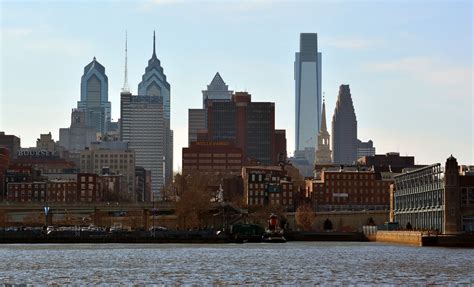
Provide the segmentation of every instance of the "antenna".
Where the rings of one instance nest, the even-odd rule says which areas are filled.
[[[125,60],[124,77],[124,84],[122,90],[124,92],[130,92],[130,91],[128,83],[128,69],[127,65],[128,59],[127,53],[128,51],[127,47],[128,37],[127,32],[126,30],[125,49]]]

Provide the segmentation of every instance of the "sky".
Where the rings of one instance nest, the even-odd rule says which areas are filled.
[[[157,54],[171,87],[171,125],[174,132],[174,170],[181,169],[181,148],[187,146],[187,109],[201,107],[202,93],[217,71],[233,91],[249,91],[253,101],[275,102],[276,128],[287,130],[287,150],[292,155],[294,148],[294,57],[299,48],[299,34],[305,32],[318,33],[319,49],[322,54],[322,89],[326,96],[327,119],[329,129],[340,84],[349,84],[358,121],[358,139],[373,140],[377,153],[398,152],[402,155],[414,155],[417,164],[443,163],[451,153],[462,164],[474,164],[474,114],[473,1],[237,1],[204,1],[156,0],[149,1],[1,1],[0,90],[0,131],[20,136],[22,147],[35,146],[39,134],[51,132],[55,140],[59,140],[59,128],[70,126],[70,112],[80,99],[80,80],[84,67],[95,57],[106,69],[109,81],[109,100],[112,104],[112,119],[120,118],[120,92],[124,78],[124,53],[125,31],[128,31],[128,74],[131,91],[135,93],[152,52],[153,29],[157,36]]]

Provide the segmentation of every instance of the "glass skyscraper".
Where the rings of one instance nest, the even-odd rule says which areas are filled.
[[[107,130],[107,124],[111,119],[111,104],[108,100],[108,78],[105,73],[105,68],[94,57],[92,62],[85,66],[83,75],[81,78],[81,99],[78,103],[78,109],[85,113],[85,124],[90,127],[93,127],[98,132],[105,134]]]
[[[163,105],[164,125],[165,138],[164,142],[163,151],[165,166],[165,179],[168,179],[172,177],[173,165],[173,132],[170,128],[170,84],[168,83],[159,59],[157,58],[156,51],[156,45],[155,32],[153,35],[153,51],[152,56],[149,60],[141,81],[138,86],[138,96],[160,97]]]
[[[317,33],[300,33],[300,51],[296,53],[294,66],[295,84],[295,151],[302,151],[306,148],[315,148],[317,140],[317,136],[320,128],[321,120],[322,101],[321,74],[321,54],[318,50]]]

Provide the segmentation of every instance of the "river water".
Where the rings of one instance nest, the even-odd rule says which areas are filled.
[[[291,242],[283,244],[269,244],[263,243],[247,244],[85,244],[13,245],[0,245],[0,284],[104,284],[144,285],[151,284],[177,284],[220,285],[237,284],[241,285],[260,284],[292,285],[403,284],[459,284],[474,285],[474,249],[416,247],[375,243],[311,242]]]

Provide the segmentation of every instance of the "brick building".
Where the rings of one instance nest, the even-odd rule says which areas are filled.
[[[197,141],[191,143],[191,146],[182,150],[182,174],[188,174],[198,172],[213,173],[236,174],[240,174],[243,163],[243,154],[242,149],[233,145],[228,141]]]
[[[0,147],[0,197],[1,199],[4,195],[5,189],[5,174],[8,168],[10,161],[9,153],[8,149],[4,147]]]
[[[283,135],[279,130],[276,134],[275,127],[275,108],[274,103],[268,102],[251,102],[251,95],[246,92],[237,92],[232,95],[231,101],[207,101],[207,139],[213,141],[229,141],[234,145],[242,150],[244,162],[251,161],[255,161],[264,164],[277,164],[278,158],[278,154],[286,153],[286,143],[283,148],[281,138]],[[278,142],[274,139],[277,133]],[[198,134],[197,138],[202,137]]]
[[[242,175],[244,191],[244,202],[249,206],[255,206],[278,205],[285,207],[288,211],[294,209],[294,198],[293,184],[286,171],[277,166],[254,166],[252,167],[244,167],[242,170]]]
[[[316,179],[306,180],[306,189],[311,197],[315,211],[346,210],[389,210],[390,190],[390,185],[394,181],[382,179],[381,175],[372,170],[366,170],[362,171],[355,168],[348,168],[340,169],[336,170],[323,170],[320,179]]]
[[[5,132],[0,132],[0,147],[5,147],[9,152],[10,156],[12,159],[16,157],[18,152],[20,149],[20,145],[21,143],[20,138],[14,135],[6,135]]]

